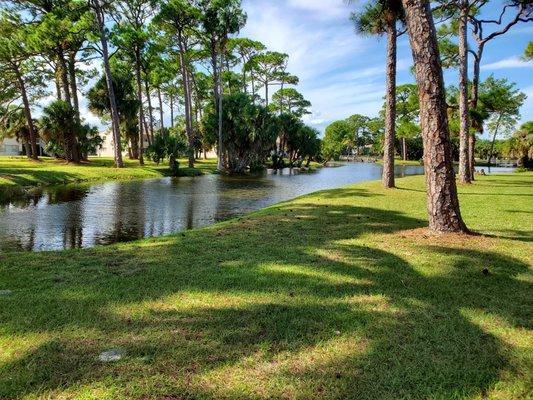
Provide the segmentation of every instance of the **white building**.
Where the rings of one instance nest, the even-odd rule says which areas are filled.
[[[14,156],[19,155],[23,152],[22,144],[19,143],[16,139],[12,138],[7,138],[2,141],[0,141],[0,156]]]
[[[22,144],[15,138],[5,138],[4,140],[0,140],[0,156],[16,156],[24,154],[24,148]],[[44,154],[44,150],[45,144],[39,138],[38,143],[40,156]]]
[[[99,133],[103,140],[102,147],[96,151],[96,155],[99,157],[114,157],[114,146],[113,135],[111,131],[106,131],[106,132]],[[143,148],[146,149],[149,144],[146,137],[145,139]],[[123,154],[127,154],[127,148],[123,148]]]

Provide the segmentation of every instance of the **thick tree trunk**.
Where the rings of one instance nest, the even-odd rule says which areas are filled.
[[[414,61],[420,101],[420,118],[424,148],[424,160],[427,188],[427,200],[429,219],[429,229],[435,232],[466,232],[467,229],[461,217],[452,160],[451,147],[447,117],[444,84],[437,43],[436,33],[431,13],[429,0],[402,0],[406,14],[406,20]]]
[[[119,115],[116,102],[112,80],[112,77],[109,60],[108,45],[105,29],[105,25],[104,14],[99,0],[90,0],[97,19],[97,20],[101,43],[104,69],[110,104],[112,125],[114,148],[115,163],[117,168],[123,168],[121,138],[119,122]]]
[[[69,85],[67,64],[64,57],[63,51],[60,48],[57,52],[57,56],[60,73],[59,71],[60,76],[61,84],[66,102],[72,107],[72,102]]]
[[[31,110],[27,94],[25,83],[21,73],[17,65],[14,70],[17,80],[24,108],[24,112],[26,119],[29,135],[29,139],[31,147],[31,158],[37,160],[38,158],[38,152],[37,139],[34,125],[31,113]]]
[[[384,147],[383,164],[382,183],[385,188],[393,188],[395,185],[394,170],[394,158],[395,152],[394,148],[395,136],[396,102],[396,22],[395,18],[391,16],[387,24],[387,45],[386,98],[385,121]]]
[[[461,0],[460,6],[461,8],[461,14],[459,20],[459,109],[460,127],[459,166],[459,178],[460,182],[466,184],[471,183],[470,165],[469,158],[469,126],[468,103],[468,58],[467,31],[469,4],[467,0]]]

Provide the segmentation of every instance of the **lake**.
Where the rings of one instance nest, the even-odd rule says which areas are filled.
[[[242,215],[261,208],[319,190],[334,188],[357,182],[380,179],[382,167],[378,164],[364,163],[351,163],[335,168],[322,168],[310,173],[294,172],[288,169],[275,173],[269,172],[256,176],[240,176],[208,175],[191,178],[164,178],[144,181],[114,182],[91,185],[70,185],[46,188],[37,194],[0,205],[0,247],[6,249],[19,249],[31,251],[57,250],[73,248],[83,248],[169,234],[193,228],[201,227]],[[396,176],[423,174],[423,166],[396,166]]]

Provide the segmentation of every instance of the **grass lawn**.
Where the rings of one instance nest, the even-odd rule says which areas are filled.
[[[533,384],[533,275],[531,271],[533,248],[533,173],[480,177],[474,185],[460,187],[463,214],[468,226],[484,236],[431,236],[426,233],[425,189],[423,176],[397,179],[398,189],[385,191],[375,182],[315,193],[225,223],[173,236],[91,249],[41,253],[0,253],[0,318],[0,398],[45,399],[409,399],[531,399]],[[121,360],[102,363],[98,355],[111,348],[123,353]]]
[[[155,178],[169,175],[169,169],[167,163],[157,164],[147,161],[145,167],[140,167],[137,161],[124,158],[125,168],[119,169],[115,168],[113,158],[90,158],[90,162],[77,165],[67,164],[63,161],[44,157],[39,162],[31,161],[24,157],[0,157],[0,192],[10,193],[37,186],[71,183],[104,181],[109,180],[125,180]],[[217,166],[216,159],[198,160],[193,169],[187,168],[187,160],[183,159],[180,162],[180,172],[185,175],[190,175],[215,172]]]
[[[394,162],[395,165],[411,165],[420,166],[424,164],[419,160],[409,160],[395,159]],[[383,164],[383,160],[382,159],[378,159],[377,163],[382,165]]]

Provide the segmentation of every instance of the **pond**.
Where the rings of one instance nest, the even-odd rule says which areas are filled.
[[[191,178],[166,178],[142,181],[114,182],[92,185],[72,185],[47,188],[35,195],[0,205],[0,248],[36,251],[83,248],[175,233],[184,230],[205,226],[305,194],[324,189],[334,188],[357,182],[380,179],[381,165],[365,163],[351,163],[335,168],[323,168],[311,173],[296,173],[287,169],[276,174],[269,172],[259,176],[236,177],[217,175],[209,175]],[[422,166],[397,166],[396,171],[398,176],[423,174]]]

